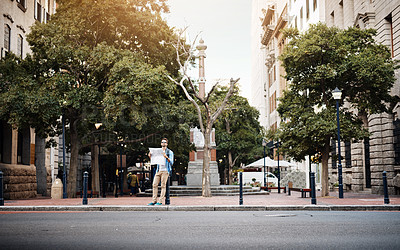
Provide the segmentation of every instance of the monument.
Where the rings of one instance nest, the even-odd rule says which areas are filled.
[[[188,168],[186,176],[187,186],[202,186],[203,161],[204,149],[204,137],[200,130],[196,127],[190,129],[190,141],[195,144],[196,150],[189,153],[189,161]],[[216,153],[215,132],[214,128],[210,136],[211,146],[210,177],[211,186],[215,186],[220,184],[218,169],[218,166],[216,160]]]
[[[189,162],[186,177],[187,186],[202,186],[203,163],[204,147],[204,137],[201,131],[197,128],[190,128],[190,142],[195,144],[196,150],[189,153]],[[218,166],[216,160],[216,150],[215,133],[215,129],[213,129],[210,135],[211,149],[210,172],[210,182],[211,186],[219,185],[220,182],[218,170]],[[196,46],[199,52],[198,56],[199,58],[199,95],[204,101],[205,95],[205,76],[204,59],[206,56],[205,51],[207,47],[202,39],[201,39],[198,46]]]

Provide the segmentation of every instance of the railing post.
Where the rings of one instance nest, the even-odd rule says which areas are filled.
[[[82,203],[83,205],[87,205],[88,203],[87,195],[88,183],[88,172],[86,171],[84,172],[83,189],[83,199]]]
[[[389,196],[388,193],[387,178],[386,171],[383,171],[383,179],[384,195],[384,204],[390,204]]]
[[[316,200],[316,196],[315,181],[315,174],[316,173],[312,172],[310,174],[311,179],[310,177],[311,183],[310,182],[311,188],[311,204],[317,205],[315,204],[317,204]]]
[[[166,192],[165,203],[166,205],[170,205],[170,178],[169,176],[166,184]]]
[[[239,193],[240,191],[239,196],[239,205],[243,205],[243,181],[242,172],[239,172],[239,177],[240,185],[239,190],[240,188]]]
[[[4,206],[4,202],[3,189],[3,173],[4,172],[0,171],[0,206]]]

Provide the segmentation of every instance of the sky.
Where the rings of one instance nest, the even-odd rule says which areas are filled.
[[[250,30],[251,20],[251,0],[167,0],[170,7],[170,12],[165,18],[170,27],[183,28],[188,26],[188,39],[191,43],[199,33],[198,41],[201,37],[207,46],[205,64],[206,90],[209,90],[216,81],[220,79],[240,78],[240,82],[241,96],[250,97],[250,87],[251,61]],[[198,68],[191,71],[191,76],[198,80]]]

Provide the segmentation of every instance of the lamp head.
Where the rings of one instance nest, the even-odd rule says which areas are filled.
[[[332,92],[333,98],[336,100],[340,100],[342,95],[342,91],[340,90],[336,87]]]
[[[96,130],[97,129],[99,129],[102,125],[102,123],[95,123]]]
[[[264,148],[267,144],[266,140],[264,139],[263,138],[262,145]]]

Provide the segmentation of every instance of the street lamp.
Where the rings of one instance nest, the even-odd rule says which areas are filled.
[[[100,165],[100,151],[101,153],[100,146],[100,142],[98,145],[98,168],[99,174],[100,188],[100,192],[103,198],[107,197],[106,196],[105,187],[104,171],[102,167]],[[96,130],[98,130],[102,125],[102,123],[95,123]]]
[[[120,179],[120,195],[123,196],[123,185],[124,173],[122,164],[123,164],[122,158],[123,152],[123,148],[126,147],[126,146],[122,137],[121,136],[119,140],[120,148],[120,175],[119,173]],[[117,191],[116,193],[116,198],[117,196]],[[118,172],[118,169],[117,170]]]
[[[332,92],[333,97],[336,101],[337,119],[337,123],[338,143],[338,161],[339,159],[338,169],[339,189],[339,198],[343,198],[343,190],[342,171],[341,157],[340,140],[340,130],[339,111],[339,100],[341,100],[342,92],[336,87]]]
[[[278,172],[277,176],[278,174],[277,178],[278,176],[278,193],[280,193],[280,166],[279,162],[280,164],[279,153],[279,147],[281,144],[282,143],[278,141],[275,145],[277,149],[277,153],[278,161],[277,160],[278,165],[277,168]]]
[[[264,187],[267,192],[268,190],[268,186],[266,182],[266,171],[265,156],[266,158],[265,152],[265,148],[267,144],[266,140],[264,139],[263,138],[262,144],[264,151],[264,169],[263,167],[264,175]]]
[[[62,118],[62,135],[63,157],[63,199],[69,198],[67,196],[67,182],[66,173],[65,156],[65,116],[63,113]]]

